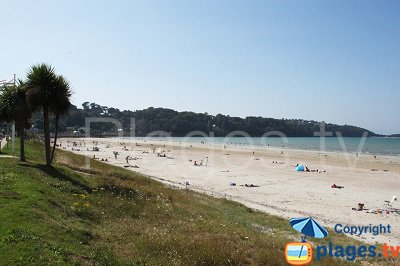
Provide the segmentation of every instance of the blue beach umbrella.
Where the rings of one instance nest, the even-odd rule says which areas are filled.
[[[315,221],[312,217],[307,217],[309,218],[294,218],[290,219],[290,223],[293,228],[299,232],[303,233],[306,237],[307,236],[315,238],[323,238],[327,236],[328,234],[327,230],[325,229]]]
[[[298,171],[305,171],[305,169],[304,165],[299,165],[297,166],[296,166],[295,170]]]
[[[325,229],[315,221],[312,217],[307,217],[309,218],[294,218],[290,219],[290,223],[293,228],[299,232],[303,233],[305,235],[302,239],[302,242],[306,242],[306,236],[312,237],[315,238],[323,238],[328,235],[328,233],[326,229]],[[300,257],[303,249],[302,245],[299,253],[299,257]]]

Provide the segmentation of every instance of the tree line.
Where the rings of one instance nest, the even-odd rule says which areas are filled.
[[[60,129],[65,133],[68,129],[78,130],[85,126],[85,118],[90,117],[104,117],[116,119],[121,123],[125,134],[130,134],[131,126],[131,118],[135,118],[135,136],[145,136],[155,131],[162,131],[167,132],[172,136],[184,136],[193,131],[201,131],[207,134],[211,132],[217,137],[224,137],[231,132],[236,131],[243,131],[254,137],[262,136],[265,132],[276,131],[282,132],[289,137],[310,137],[314,136],[314,132],[320,132],[320,123],[316,121],[299,119],[278,119],[250,116],[243,118],[220,114],[212,115],[205,113],[181,112],[164,108],[156,108],[152,107],[142,110],[131,111],[126,109],[122,111],[117,108],[105,106],[94,103],[84,102],[81,108],[72,105],[69,110],[69,115],[64,117],[60,121]],[[364,132],[368,132],[368,136],[379,136],[376,134],[363,128],[349,125],[339,125],[327,123],[325,130],[335,132],[340,131],[344,137],[361,137]],[[116,133],[117,129],[115,125],[111,123],[95,123],[91,125],[91,134],[96,135]],[[43,129],[43,125],[42,116],[38,114],[34,120],[35,124],[39,129]]]

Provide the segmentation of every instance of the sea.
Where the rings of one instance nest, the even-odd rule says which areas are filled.
[[[217,144],[238,146],[259,147],[272,147],[286,149],[314,150],[319,151],[346,152],[347,153],[365,153],[391,155],[400,155],[400,138],[390,137],[370,137],[366,138],[356,137],[289,137],[285,138],[275,137],[135,137],[133,138],[122,138],[124,139],[137,140],[160,141],[167,141],[191,143]]]

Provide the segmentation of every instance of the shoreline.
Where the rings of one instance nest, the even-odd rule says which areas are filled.
[[[301,148],[297,147],[285,146],[280,146],[265,144],[251,144],[239,142],[238,143],[230,142],[223,143],[225,142],[211,141],[207,141],[212,137],[204,137],[206,140],[204,144],[215,145],[230,145],[236,147],[250,148],[269,149],[295,150],[298,151],[309,151],[314,152],[321,151],[321,149],[313,148]],[[103,139],[107,139],[124,140],[139,142],[143,141],[154,142],[168,142],[175,143],[184,142],[192,144],[200,143],[201,137],[166,137],[165,139],[161,139],[158,137],[109,137]],[[322,152],[331,153],[342,153],[366,155],[377,156],[387,156],[400,157],[400,150],[399,153],[381,152],[359,151],[343,151],[343,149],[326,149]],[[286,139],[290,140],[291,138],[300,139],[302,138],[307,139],[312,138],[319,139],[319,137],[289,137]],[[345,139],[360,139],[360,137],[342,137]],[[388,139],[385,137],[367,137],[373,139]],[[219,139],[223,139],[226,137],[213,137]],[[332,138],[334,139],[339,137],[326,137],[326,139]],[[194,138],[196,141],[189,141]],[[390,137],[396,139],[400,137]],[[188,141],[181,141],[183,140],[190,140]],[[260,136],[255,138],[261,138]],[[274,139],[280,139],[278,137]],[[241,137],[236,137],[239,139]]]
[[[384,208],[384,201],[399,193],[400,169],[400,158],[396,156],[379,156],[375,159],[372,155],[361,155],[357,158],[350,154],[319,152],[304,150],[285,150],[283,154],[279,148],[269,147],[268,150],[249,147],[227,146],[225,150],[223,145],[213,145],[189,143],[135,140],[121,144],[118,139],[111,138],[107,139],[98,138],[80,139],[60,139],[64,149],[93,158],[93,154],[100,159],[107,159],[108,163],[122,167],[126,164],[125,157],[130,156],[138,159],[129,161],[132,165],[136,165],[140,168],[127,168],[150,177],[168,185],[185,188],[185,183],[189,182],[189,189],[208,194],[215,197],[225,197],[261,211],[287,218],[306,216],[313,216],[321,223],[331,228],[338,223],[352,225],[375,224],[379,223],[392,225],[394,234],[386,235],[356,237],[356,239],[370,243],[384,243],[399,244],[400,235],[399,230],[400,215],[393,213],[374,214],[366,211],[352,211],[361,202],[371,211]],[[312,168],[327,172],[295,172],[293,166],[297,163],[304,164]],[[152,151],[152,147],[163,149],[170,159],[156,156]],[[193,161],[205,160],[207,156],[209,159],[207,167],[193,166]],[[72,151],[72,141],[81,142],[76,151]],[[98,152],[92,151],[93,142],[97,142]],[[339,189],[331,188],[332,183],[345,188]],[[114,158],[113,151],[120,153],[117,159]],[[243,184],[253,184],[257,187],[247,187]],[[400,208],[400,204],[395,202],[393,207]],[[237,186],[230,186],[233,182]],[[128,150],[123,150],[125,145]]]

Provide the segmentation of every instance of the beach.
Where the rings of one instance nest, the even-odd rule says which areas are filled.
[[[323,225],[333,229],[336,224],[355,226],[390,225],[392,229],[390,234],[373,235],[369,233],[354,237],[368,243],[377,243],[400,244],[400,215],[393,211],[386,212],[385,200],[389,201],[394,196],[400,196],[400,157],[388,155],[357,154],[347,153],[243,146],[202,143],[193,143],[107,138],[69,138],[59,140],[62,149],[83,155],[121,167],[127,167],[127,155],[130,167],[126,168],[151,177],[176,188],[188,189],[239,202],[251,208],[286,218],[304,217],[312,216]],[[311,171],[294,171],[297,164],[303,165]],[[400,207],[400,201],[394,201],[392,210]],[[363,210],[353,210],[359,208],[358,203],[364,204]],[[94,146],[99,151],[93,151]],[[114,152],[118,152],[117,159]]]

